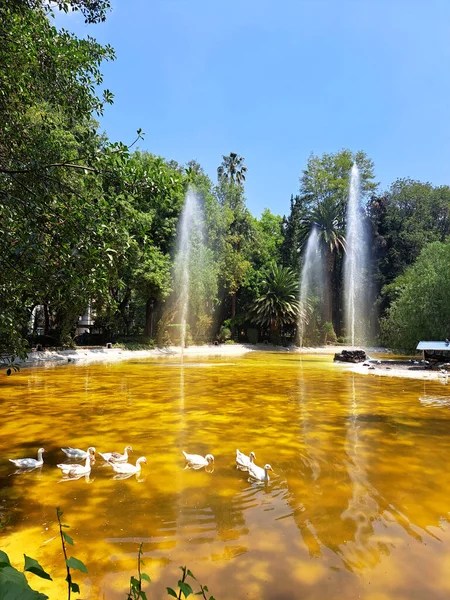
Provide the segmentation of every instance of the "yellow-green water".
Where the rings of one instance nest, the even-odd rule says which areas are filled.
[[[76,544],[69,552],[85,562],[90,574],[75,573],[84,600],[125,600],[130,575],[135,574],[137,549],[143,541],[145,568],[154,583],[145,586],[151,598],[165,598],[165,586],[176,587],[180,565],[187,565],[218,600],[356,599],[373,600],[445,599],[450,595],[450,468],[450,386],[429,382],[354,375],[333,364],[331,357],[252,353],[240,358],[190,359],[182,369],[175,359],[30,369],[0,380],[1,422],[0,509],[9,522],[0,533],[1,547],[18,567],[23,563],[23,552],[35,558],[55,577],[53,584],[31,576],[33,584],[54,599],[64,598],[64,569],[55,520],[55,506],[60,506]],[[117,482],[98,457],[89,480],[63,481],[55,465],[64,459],[60,446],[95,447],[101,451],[121,450],[130,443],[134,450],[131,462],[143,454],[148,460],[141,477]],[[248,453],[253,450],[261,467],[269,461],[276,473],[267,487],[247,482],[247,474],[235,469],[235,448]],[[40,445],[46,448],[42,470],[16,475],[8,457],[34,456]],[[184,470],[182,451],[216,455],[214,472]]]

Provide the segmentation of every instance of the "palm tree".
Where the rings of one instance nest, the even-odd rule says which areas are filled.
[[[317,227],[319,241],[324,250],[325,261],[327,277],[327,292],[325,320],[332,322],[332,275],[334,268],[336,254],[341,250],[345,251],[346,243],[344,232],[344,218],[345,210],[341,202],[337,201],[332,197],[328,196],[315,206],[310,216],[304,221],[302,235],[305,242],[313,226]]]
[[[254,319],[257,324],[262,326],[269,327],[272,335],[278,335],[282,326],[291,324],[296,322],[298,317],[300,307],[298,297],[298,279],[295,273],[289,268],[273,264],[266,276],[262,284],[263,288],[263,293],[253,304],[251,308],[251,312]]]
[[[231,181],[233,183],[242,184],[245,180],[245,175],[247,171],[247,167],[243,164],[245,159],[235,153],[231,152],[229,156],[223,155],[223,159],[222,163],[217,170],[219,180]]]

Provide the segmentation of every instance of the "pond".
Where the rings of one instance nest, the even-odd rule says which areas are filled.
[[[56,599],[65,598],[64,568],[54,511],[59,505],[76,545],[68,553],[86,562],[88,574],[74,573],[84,600],[125,600],[130,576],[136,573],[137,548],[143,542],[145,570],[153,582],[144,586],[151,598],[166,598],[165,586],[176,587],[180,565],[186,565],[218,600],[357,599],[445,599],[450,594],[450,496],[450,389],[440,383],[356,375],[335,364],[330,356],[253,352],[238,358],[189,359],[182,368],[175,358],[30,369],[0,380],[0,397],[2,408],[0,515],[7,524],[1,532],[1,545],[16,566],[23,565],[23,552],[37,559],[54,578],[54,583],[32,577],[32,585]],[[60,448],[68,445],[85,449],[92,444],[103,453],[132,445],[131,463],[141,456],[147,457],[141,476],[119,481],[98,456],[89,479],[62,481],[56,464],[65,460]],[[247,454],[254,450],[258,466],[270,463],[276,473],[267,486],[248,482],[248,474],[235,468],[236,447]],[[18,475],[7,459],[35,455],[40,445],[46,449],[43,468]],[[182,451],[215,455],[214,471],[186,470]]]

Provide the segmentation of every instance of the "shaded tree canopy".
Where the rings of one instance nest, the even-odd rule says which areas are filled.
[[[383,195],[373,196],[368,206],[368,212],[373,230],[374,237],[373,254],[376,267],[375,275],[379,291],[406,270],[418,257],[425,245],[433,241],[445,241],[450,234],[450,186],[435,187],[430,184],[408,179],[397,179]],[[384,290],[381,307],[383,311],[389,304],[389,287]]]
[[[448,275],[450,271],[450,243],[433,242],[424,248],[416,261],[401,275],[390,284],[391,294],[394,299],[381,323],[382,340],[391,347],[410,351],[414,351],[419,340],[443,340],[450,336],[450,279]]]

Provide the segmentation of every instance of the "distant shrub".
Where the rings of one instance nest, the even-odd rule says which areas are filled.
[[[337,341],[337,337],[332,323],[327,321],[322,325],[323,343],[325,344],[332,343],[336,343]]]
[[[202,344],[206,343],[210,340],[210,336],[213,319],[207,315],[201,315],[198,319],[196,323],[194,328],[193,339],[195,343]]]
[[[231,338],[231,329],[222,325],[219,331],[219,333],[217,337],[220,342],[225,342]]]

